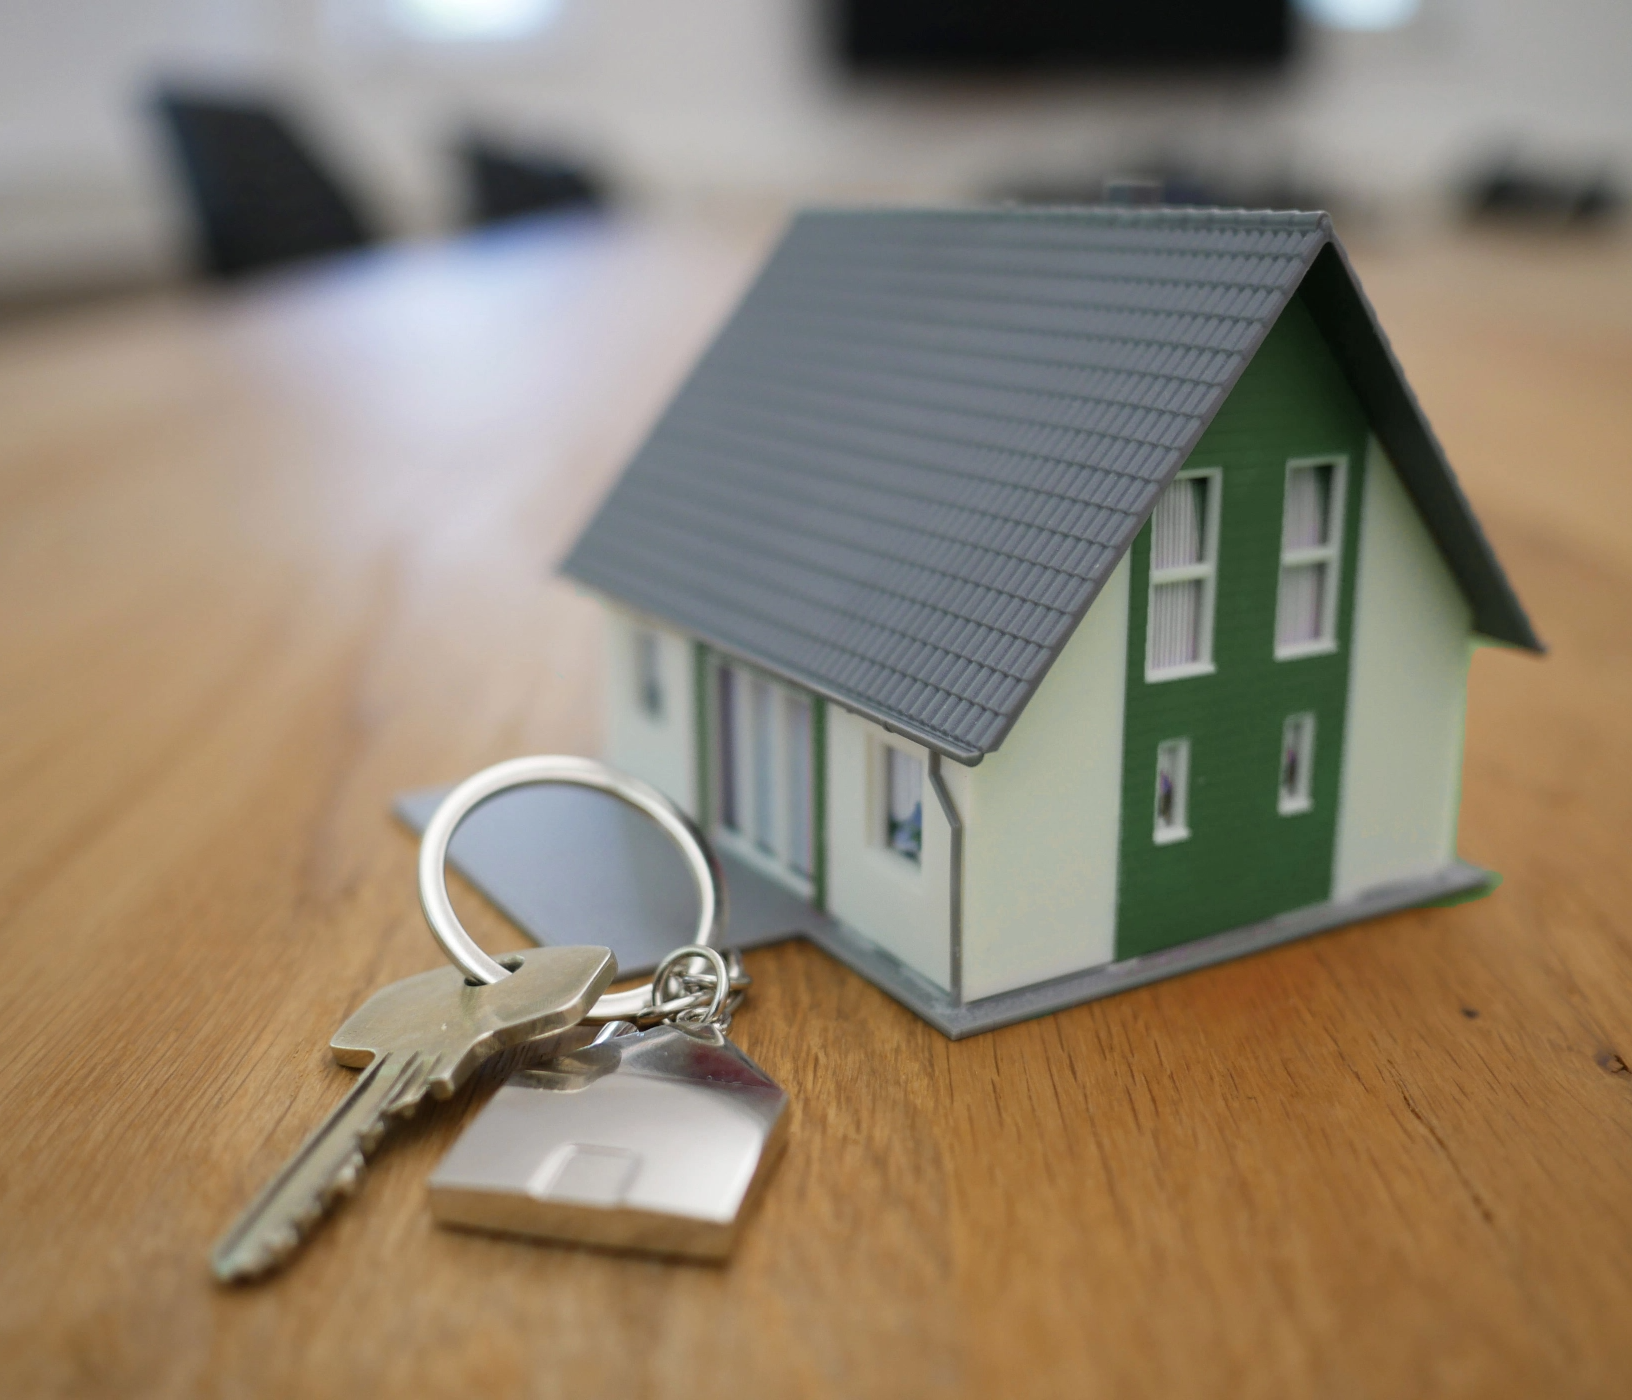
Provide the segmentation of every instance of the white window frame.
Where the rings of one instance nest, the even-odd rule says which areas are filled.
[[[822,780],[810,753],[805,768],[809,784],[806,829],[810,873],[798,868],[789,846],[792,839],[788,705],[795,699],[809,708],[810,720],[805,737],[807,745],[814,745],[814,699],[807,693],[785,685],[757,669],[717,656],[710,670],[710,728],[713,740],[711,762],[714,797],[713,838],[720,847],[809,900],[814,895],[814,868],[819,834],[815,829],[815,785]],[[732,672],[736,731],[733,754],[736,785],[734,808],[740,824],[735,828],[724,824],[722,749],[726,737],[720,733],[719,673],[722,669]],[[768,774],[756,771],[754,693],[757,686],[767,686],[771,695]],[[755,837],[768,833],[769,850]]]
[[[1348,459],[1346,455],[1329,454],[1287,460],[1283,482],[1283,513],[1281,539],[1285,539],[1285,513],[1290,494],[1290,479],[1295,469],[1328,465],[1333,468],[1328,543],[1324,545],[1292,549],[1282,546],[1277,577],[1276,600],[1272,634],[1275,660],[1280,661],[1330,654],[1337,650],[1336,627],[1341,589],[1342,542],[1344,537]],[[1278,640],[1282,584],[1286,568],[1325,563],[1330,586],[1323,592],[1320,636],[1308,641],[1282,645]]]
[[[1317,738],[1317,720],[1314,711],[1304,711],[1287,716],[1283,723],[1280,748],[1278,752],[1276,778],[1278,814],[1285,816],[1305,814],[1313,810],[1312,780]],[[1285,756],[1293,726],[1298,726],[1303,734],[1297,790],[1289,796],[1281,781]]]
[[[1156,845],[1171,844],[1190,839],[1191,833],[1188,817],[1188,793],[1191,762],[1191,743],[1188,737],[1160,741],[1157,746],[1153,788],[1153,839]],[[1176,821],[1171,825],[1163,826],[1160,814],[1160,779],[1163,755],[1169,750],[1177,755],[1175,793],[1175,809]]]
[[[906,745],[881,739],[875,742],[873,764],[874,775],[871,824],[872,832],[871,843],[886,854],[890,861],[900,869],[915,873],[921,870],[923,864],[925,799],[929,788],[927,755],[921,750],[916,751]],[[890,841],[890,768],[892,751],[918,762],[920,783],[919,794],[920,828],[919,852],[915,857],[899,849]]]
[[[1214,625],[1222,495],[1222,468],[1214,466],[1181,471],[1164,491],[1180,481],[1202,479],[1207,482],[1204,506],[1204,527],[1202,545],[1202,563],[1158,569],[1154,565],[1154,538],[1147,597],[1145,679],[1149,684],[1212,674],[1216,669],[1213,657]],[[1203,589],[1198,660],[1157,670],[1153,663],[1152,652],[1154,637],[1151,621],[1154,615],[1156,590],[1160,584],[1203,581]]]

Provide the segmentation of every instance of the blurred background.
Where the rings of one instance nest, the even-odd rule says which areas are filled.
[[[161,283],[198,271],[228,276],[305,255],[395,238],[425,238],[520,213],[596,204],[778,207],[809,201],[1077,200],[1098,198],[1108,177],[1126,176],[1121,197],[1335,208],[1348,229],[1473,216],[1575,227],[1613,224],[1632,162],[1632,5],[1618,0],[1162,0],[1074,5],[1038,0],[168,0],[0,0],[0,310]]]

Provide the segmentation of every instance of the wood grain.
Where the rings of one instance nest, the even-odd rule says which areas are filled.
[[[8,1396],[1162,1395],[1167,1396],[1625,1396],[1632,1383],[1632,875],[1621,845],[1632,824],[1632,257],[1622,245],[1433,244],[1362,256],[1361,269],[1419,391],[1553,653],[1543,661],[1486,650],[1473,667],[1462,850],[1507,876],[1493,899],[1375,922],[954,1045],[803,944],[751,955],[757,985],[737,1037],[793,1094],[792,1144],[734,1263],[718,1269],[462,1236],[431,1225],[423,1182],[489,1083],[422,1117],[376,1160],[363,1189],[285,1275],[254,1289],[212,1287],[204,1259],[214,1236],[348,1083],[325,1050],[329,1032],[377,984],[437,962],[415,908],[412,843],[385,815],[391,794],[524,751],[595,749],[599,636],[593,605],[546,574],[755,265],[769,230],[685,225],[573,227],[381,255],[243,291],[80,311],[0,335],[0,1097],[0,1392]],[[517,936],[467,897],[477,937],[500,948]]]

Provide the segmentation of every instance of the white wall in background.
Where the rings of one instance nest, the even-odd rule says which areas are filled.
[[[443,147],[466,116],[526,134],[557,134],[604,162],[635,193],[656,198],[843,199],[965,199],[1020,177],[1060,178],[1160,150],[1239,174],[1299,171],[1371,195],[1411,194],[1442,181],[1485,142],[1510,134],[1540,151],[1606,157],[1632,170],[1632,5],[1623,0],[1425,0],[1411,24],[1385,33],[1313,33],[1301,69],[1284,83],[1123,81],[1027,88],[874,86],[850,89],[823,69],[814,0],[559,0],[557,19],[510,45],[392,41],[377,0],[0,0],[0,290],[102,266],[162,267],[169,247],[161,173],[135,109],[143,83],[155,71],[262,76],[303,97],[339,161],[360,178],[394,227],[410,232],[445,227],[452,205]]]

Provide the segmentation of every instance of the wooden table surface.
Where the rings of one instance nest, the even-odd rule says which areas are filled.
[[[770,231],[689,224],[567,228],[396,253],[238,291],[82,310],[0,332],[0,1395],[409,1397],[667,1395],[1625,1396],[1632,1392],[1632,867],[1632,254],[1615,244],[1435,243],[1360,253],[1368,289],[1552,655],[1479,654],[1472,675],[1461,849],[1507,878],[1485,902],[1390,917],[953,1045],[813,948],[796,943],[750,955],[756,986],[736,1037],[793,1095],[791,1146],[730,1267],[683,1265],[497,1240],[434,1227],[424,1179],[492,1083],[423,1114],[375,1160],[362,1189],[284,1274],[254,1288],[218,1289],[205,1268],[210,1242],[348,1085],[326,1039],[372,988],[440,961],[416,910],[413,843],[386,815],[391,794],[522,752],[596,750],[599,639],[595,605],[546,575],[751,272]],[[489,948],[520,942],[468,892],[463,907]]]

